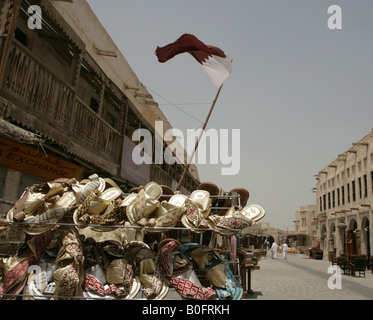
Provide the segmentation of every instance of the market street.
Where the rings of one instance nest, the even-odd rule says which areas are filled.
[[[307,255],[302,254],[288,255],[285,261],[280,253],[277,259],[271,259],[269,251],[267,257],[259,261],[260,270],[256,270],[252,272],[252,281],[251,286],[253,293],[243,295],[242,300],[369,300],[373,299],[373,275],[371,270],[366,270],[365,277],[355,277],[341,274],[341,289],[329,289],[328,284],[328,279],[334,274],[328,273],[328,269],[331,265],[330,261],[309,259]],[[181,300],[180,297],[172,287],[164,300]],[[136,298],[141,299],[141,291]]]
[[[273,300],[368,300],[373,299],[373,275],[371,270],[366,270],[365,277],[355,277],[341,274],[341,289],[329,289],[328,284],[328,279],[333,275],[327,272],[332,263],[325,260],[314,260],[303,254],[289,255],[285,261],[280,253],[277,259],[271,259],[269,251],[266,258],[259,261],[260,270],[256,270],[252,272],[252,286],[253,294],[244,295],[243,299]]]

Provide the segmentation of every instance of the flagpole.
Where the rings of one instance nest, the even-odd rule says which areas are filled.
[[[199,136],[195,144],[195,145],[194,149],[189,157],[188,161],[180,178],[180,179],[179,183],[177,187],[177,191],[181,191],[180,190],[183,185],[184,180],[186,175],[188,171],[192,160],[197,149],[203,133],[206,127],[213,110],[220,93],[223,86],[223,83],[219,88],[213,101],[206,119]]]

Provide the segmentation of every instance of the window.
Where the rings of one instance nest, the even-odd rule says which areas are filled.
[[[306,225],[306,218],[302,218],[302,227],[305,227]]]
[[[358,178],[359,190],[359,197],[361,200],[362,196],[362,184],[361,177]]]
[[[346,204],[345,203],[345,190],[343,189],[345,189],[343,185],[341,189],[342,197],[342,205]]]
[[[366,174],[363,176],[364,180],[364,197],[367,197],[368,195],[367,180],[367,176]]]
[[[337,192],[337,206],[340,206],[340,190],[338,187]]]
[[[322,210],[322,198],[321,196],[319,202],[320,200],[320,213]]]
[[[352,201],[356,201],[356,192],[355,181],[352,181]]]
[[[323,197],[323,209],[326,210],[326,194],[324,194]]]
[[[127,122],[125,131],[125,135],[131,139],[134,131],[140,128],[140,121],[135,113],[129,108],[128,111],[127,118]]]
[[[99,108],[99,103],[95,98],[91,97],[90,102],[90,108],[97,113]]]
[[[17,40],[23,45],[26,47],[27,47],[28,38],[26,33],[24,33],[21,29],[17,28],[16,27],[14,35]]]
[[[328,209],[332,208],[331,207],[331,195],[329,191],[328,196]]]
[[[105,119],[108,124],[112,127],[115,128],[116,126],[116,120],[115,116],[108,112],[107,111]]]
[[[332,193],[332,207],[335,208],[335,190],[333,190]]]
[[[348,182],[347,187],[347,202],[350,203],[350,187]]]

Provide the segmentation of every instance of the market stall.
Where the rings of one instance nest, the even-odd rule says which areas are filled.
[[[236,233],[255,223],[266,214],[260,205],[241,203],[239,193],[216,194],[204,184],[187,196],[175,191],[172,195],[154,181],[125,194],[112,180],[93,175],[86,180],[60,179],[28,188],[0,222],[0,299],[26,299],[30,300],[67,299],[133,299],[141,290],[143,299],[163,299],[171,286],[185,299],[205,300],[209,299],[232,300],[241,299],[243,293],[239,260],[236,251]]]

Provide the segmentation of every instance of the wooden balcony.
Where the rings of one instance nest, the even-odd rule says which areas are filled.
[[[11,120],[34,132],[41,134],[47,139],[63,147],[68,151],[89,162],[115,175],[117,174],[120,163],[122,137],[121,133],[111,126],[88,106],[77,97],[73,87],[44,65],[43,62],[34,57],[30,51],[14,39],[10,47],[9,56],[5,69],[5,77],[0,89],[0,95],[10,102],[6,109],[5,116]]]

